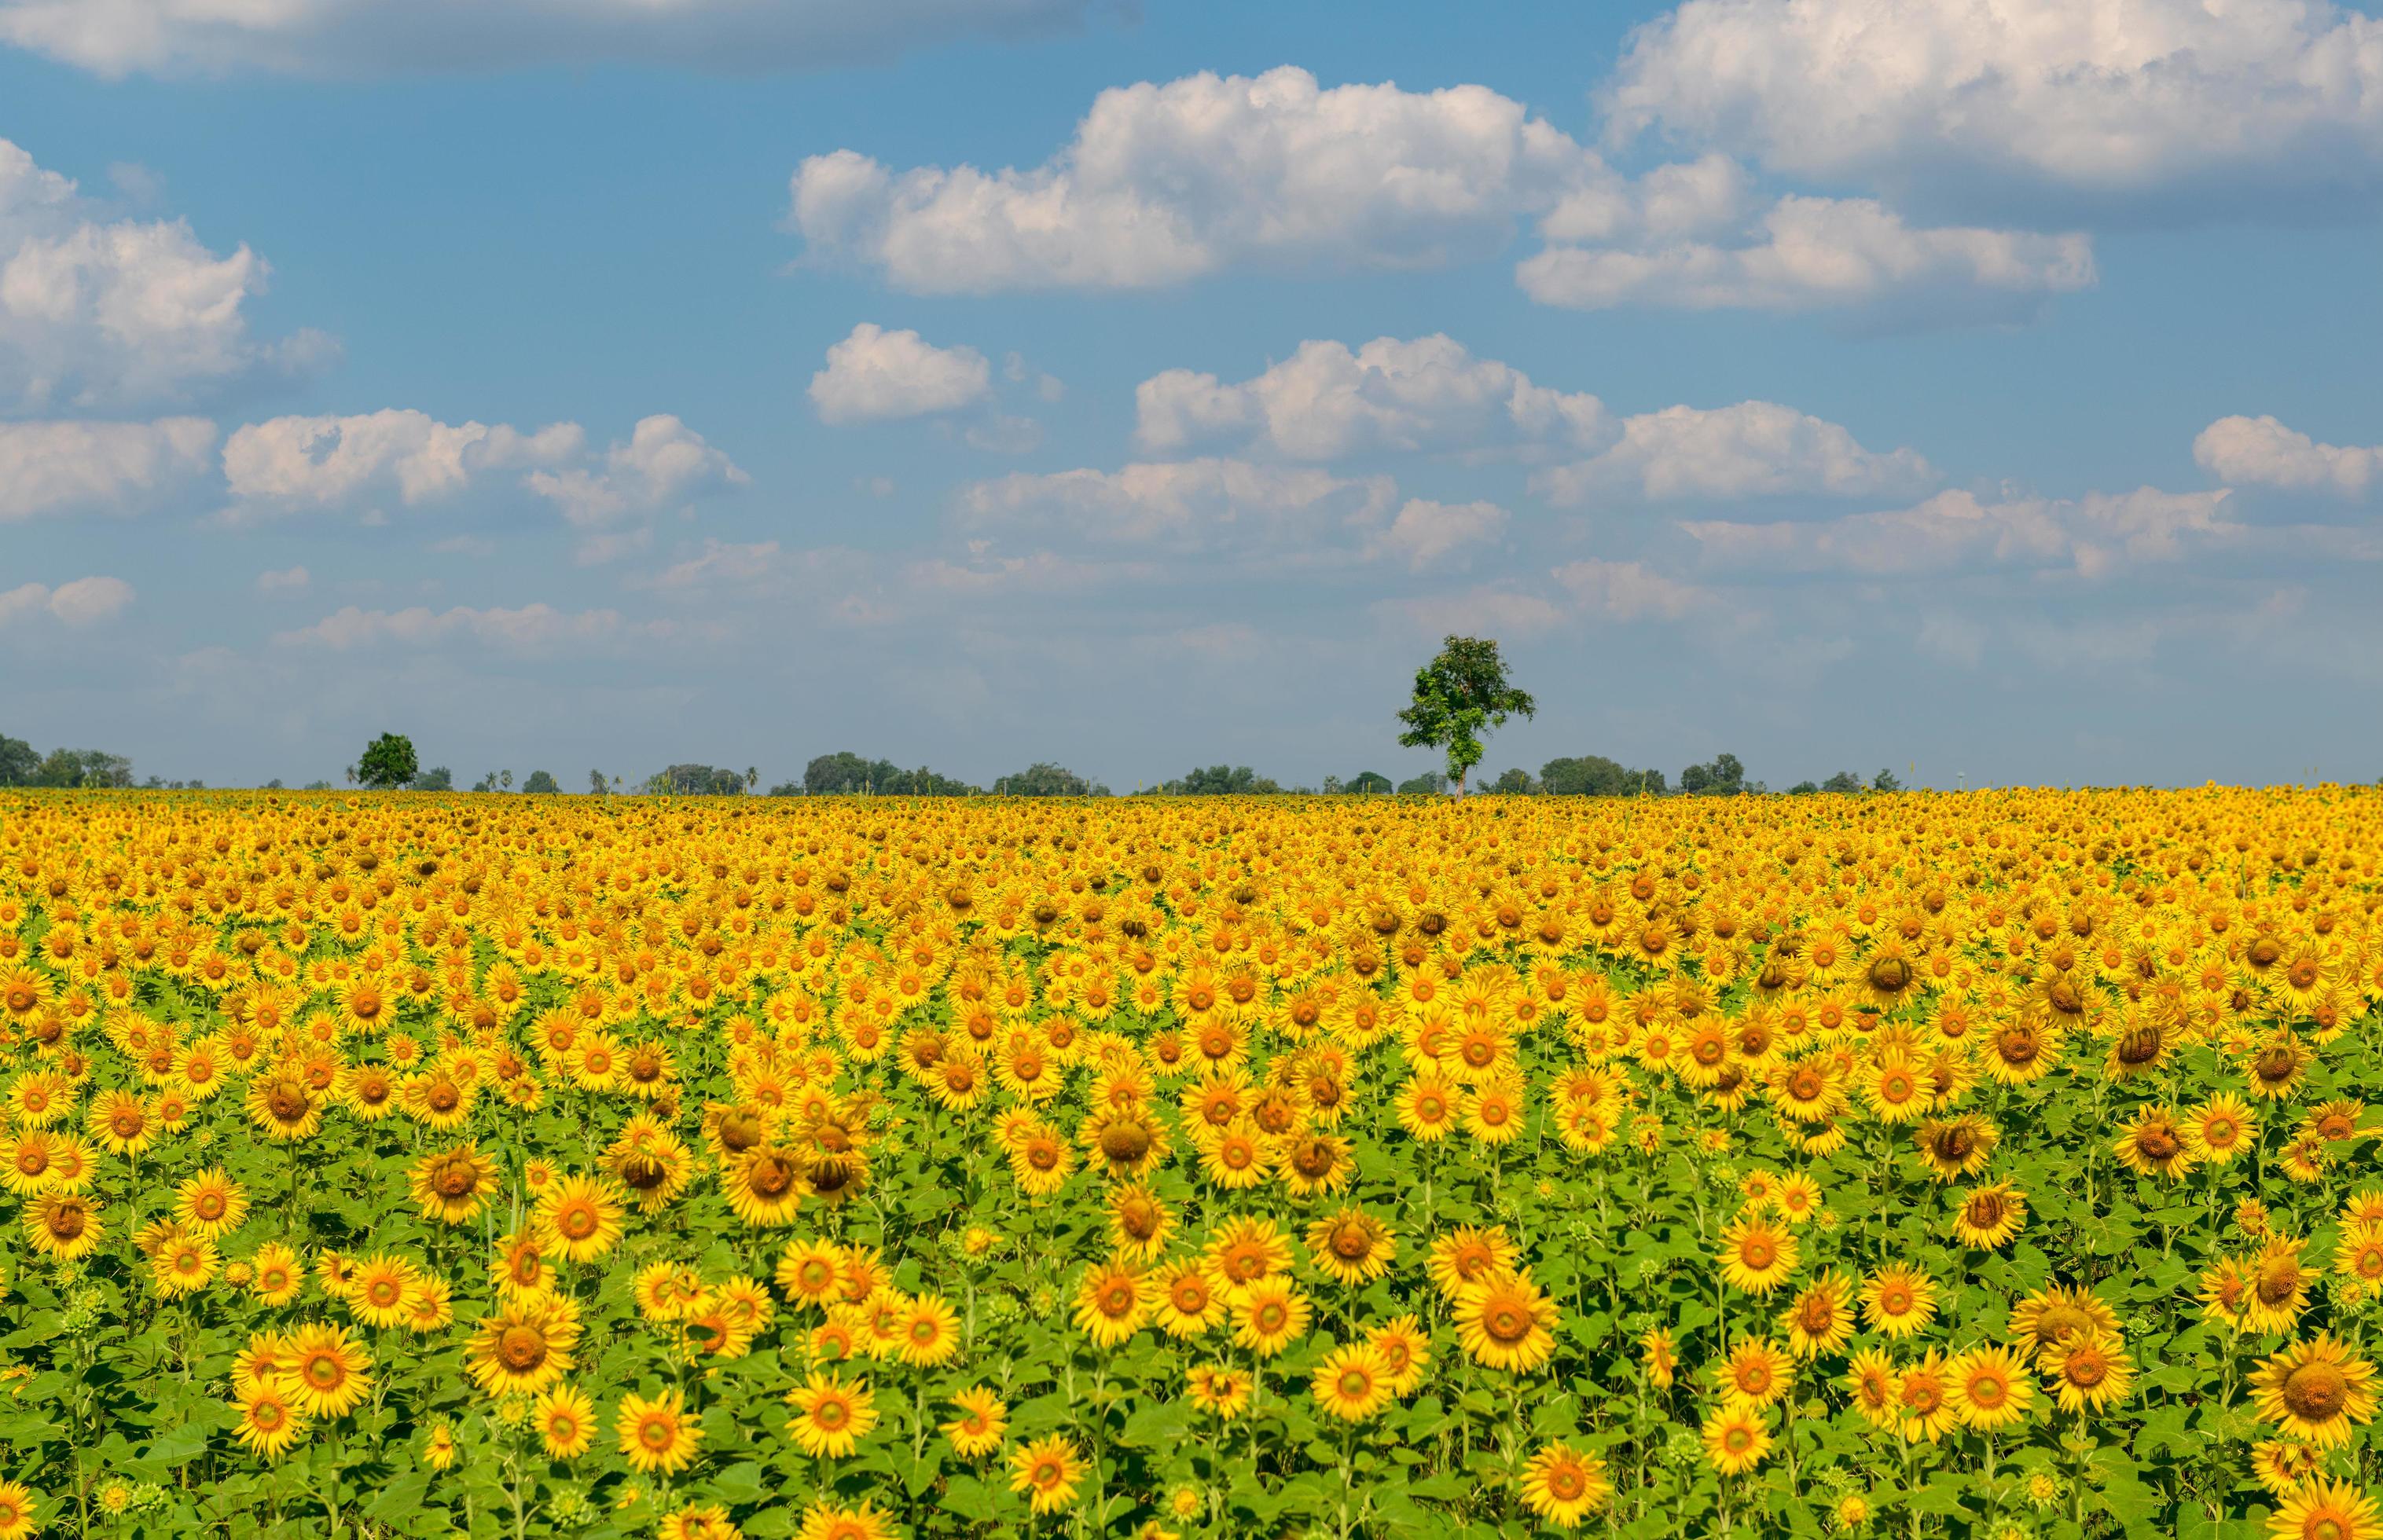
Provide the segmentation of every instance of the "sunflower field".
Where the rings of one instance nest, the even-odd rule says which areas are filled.
[[[1650,799],[1165,798],[1079,801],[0,793],[0,1535],[617,1537],[1708,1535],[2256,1536],[2368,1540],[2379,1534],[2376,1357],[2383,1349],[2383,798],[2368,792],[2208,790]]]

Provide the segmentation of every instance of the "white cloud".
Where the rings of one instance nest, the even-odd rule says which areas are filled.
[[[697,554],[682,559],[648,576],[633,577],[629,586],[672,592],[753,585],[777,574],[783,552],[775,540],[752,543],[726,543],[709,537]]]
[[[1680,526],[1698,541],[1709,563],[1759,573],[1828,572],[1877,577],[1933,575],[1973,568],[2068,569],[2088,579],[2107,576],[2122,564],[2176,561],[2194,548],[2237,540],[2243,528],[2224,517],[2227,490],[2173,494],[2147,487],[2121,494],[2094,493],[2074,499],[2026,498],[1987,503],[1967,491],[1945,491],[1908,509],[1849,515],[1816,523],[1685,522]]]
[[[215,425],[202,418],[178,417],[145,424],[66,421],[0,424],[0,523],[43,514],[83,510],[127,512],[205,469],[216,435]]]
[[[88,576],[53,587],[32,581],[0,593],[0,624],[43,613],[70,627],[83,627],[115,617],[130,606],[135,596],[133,588],[122,580],[108,576]]]
[[[413,0],[0,0],[0,40],[111,77],[140,71],[175,74],[243,69],[333,76],[624,61],[641,66],[663,62],[744,72],[764,68],[815,69],[887,59],[912,49],[972,36],[1026,38],[1077,25],[1095,8],[1091,0],[877,0],[867,6],[783,3],[775,0],[479,0],[426,16]]]
[[[813,376],[808,392],[821,421],[833,424],[885,420],[955,411],[984,400],[990,394],[990,363],[982,354],[969,347],[941,348],[926,342],[916,330],[886,331],[872,323],[862,323],[827,351],[827,367]]]
[[[1584,610],[1598,618],[1627,622],[1648,617],[1677,621],[1711,597],[1705,591],[1656,573],[1638,562],[1620,562],[1584,559],[1555,569],[1551,574]]]
[[[1793,494],[1861,496],[1922,490],[1936,475],[1923,456],[1907,448],[1881,453],[1865,450],[1845,427],[1775,403],[1757,400],[1712,411],[1678,406],[1624,419],[1617,443],[1594,457],[1537,474],[1533,488],[1559,505],[1575,505],[1607,493],[1656,500],[1716,499]]]
[[[611,444],[599,466],[532,472],[525,485],[555,503],[569,522],[581,528],[598,528],[636,514],[649,512],[701,491],[748,484],[750,477],[674,415],[658,414],[638,421],[628,442]]]
[[[462,492],[479,474],[564,462],[580,452],[585,437],[576,424],[554,424],[529,435],[504,425],[443,424],[419,411],[389,409],[351,416],[283,416],[236,429],[225,445],[222,466],[235,503],[230,514],[243,521],[286,512],[342,508],[363,496],[394,493],[409,507]]]
[[[519,608],[452,608],[438,612],[421,606],[392,611],[345,607],[312,625],[278,634],[273,640],[279,646],[320,647],[341,652],[380,646],[427,647],[456,642],[512,652],[543,652],[610,643],[624,638],[662,638],[673,634],[669,622],[629,623],[615,610],[562,611],[541,602]]]
[[[589,537],[578,553],[582,562],[615,559],[650,543],[650,530],[619,527],[702,491],[746,484],[747,474],[673,415],[653,415],[637,422],[630,438],[591,457],[582,427],[567,421],[527,432],[504,425],[445,424],[419,411],[391,409],[352,416],[287,416],[241,427],[226,442],[222,464],[233,500],[222,517],[241,524],[290,513],[347,509],[391,494],[405,507],[445,501],[497,475],[523,472],[518,485],[553,503],[566,521]]]
[[[1039,595],[1082,592],[1124,581],[1142,581],[1162,576],[1165,569],[1158,563],[1136,561],[1089,562],[1046,551],[1014,557],[998,557],[978,552],[963,563],[938,557],[911,564],[903,574],[914,587],[932,594],[962,596]]]
[[[1749,308],[1779,312],[1924,302],[1928,320],[1952,320],[1967,315],[2014,317],[2032,312],[2046,296],[2091,287],[2096,277],[2088,237],[1973,228],[1914,228],[1874,200],[1788,196],[1775,203],[1739,245],[1683,241],[1634,248],[1553,246],[1519,264],[1516,277],[1526,294],[1543,303],[1584,310],[1640,303],[1694,309]]]
[[[976,527],[1056,530],[1099,541],[1161,546],[1184,550],[1283,548],[1315,543],[1334,531],[1363,529],[1386,512],[1395,491],[1389,477],[1346,479],[1318,469],[1261,465],[1235,460],[1207,458],[1176,462],[1136,462],[1113,472],[1081,469],[1044,474],[1019,474],[969,485],[959,493],[958,511],[963,522]]]
[[[896,287],[928,293],[1049,287],[1135,288],[1182,282],[1235,264],[1409,268],[1502,249],[1518,217],[1545,211],[1602,165],[1593,154],[1501,94],[1475,84],[1414,93],[1389,84],[1322,88],[1308,71],[1285,66],[1253,78],[1204,74],[1102,92],[1064,150],[1038,168],[920,167],[900,173],[849,149],[807,160],[793,177],[790,221],[815,256],[877,265]]]
[[[1474,358],[1462,344],[1438,334],[1407,341],[1384,336],[1352,351],[1340,341],[1304,340],[1291,356],[1248,380],[1224,385],[1216,376],[1178,369],[1145,379],[1136,389],[1138,443],[1161,453],[1224,437],[1253,440],[1277,454],[1302,459],[1334,459],[1365,451],[1437,450],[1475,450],[1518,443],[1555,443],[1576,449],[1603,447],[1615,430],[1600,400],[1586,393],[1569,394],[1534,384],[1526,375],[1500,362]]]
[[[2216,182],[2375,186],[2383,168],[2383,20],[2318,0],[1693,0],[1633,35],[1605,100],[1616,139],[1647,129],[1751,155],[1774,171],[1918,185],[1948,167],[2075,192],[2186,192],[2210,207]]]
[[[1471,547],[1495,541],[1506,529],[1511,517],[1504,508],[1482,499],[1456,505],[1414,498],[1406,502],[1377,539],[1374,549],[1402,559],[1417,573],[1439,565]]]
[[[2347,498],[2362,497],[2383,474],[2383,447],[2342,447],[2318,442],[2266,415],[2256,418],[2236,415],[2215,421],[2196,437],[2193,446],[2195,462],[2228,485],[2330,491]]]
[[[31,411],[185,399],[197,390],[263,374],[304,370],[326,361],[337,347],[320,333],[303,332],[277,344],[252,339],[243,305],[265,286],[268,266],[244,244],[226,257],[212,253],[182,221],[105,221],[78,195],[73,181],[38,167],[23,148],[0,139],[0,401],[12,397]]]
[[[256,578],[254,585],[259,594],[273,594],[303,591],[310,585],[311,574],[304,565],[298,565],[283,570],[263,572]]]

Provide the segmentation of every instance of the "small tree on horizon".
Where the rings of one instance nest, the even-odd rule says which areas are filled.
[[[415,750],[409,737],[384,732],[368,745],[354,768],[353,779],[366,789],[393,790],[410,786],[419,770]]]
[[[1511,684],[1495,640],[1449,634],[1440,652],[1416,672],[1412,704],[1398,715],[1407,729],[1398,740],[1402,746],[1441,748],[1446,752],[1449,775],[1462,797],[1467,773],[1483,759],[1482,735],[1515,716],[1535,716],[1534,697]]]

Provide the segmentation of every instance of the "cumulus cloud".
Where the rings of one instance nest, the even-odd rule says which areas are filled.
[[[782,0],[478,0],[425,7],[412,0],[0,0],[0,40],[113,78],[138,71],[169,74],[241,70],[337,76],[625,61],[642,66],[661,62],[727,70],[815,69],[887,59],[912,49],[969,37],[1023,38],[1078,25],[1094,7],[1092,0],[878,0],[868,6],[788,4]]]
[[[971,292],[1056,287],[1126,289],[1179,283],[1242,262],[1281,266],[1422,268],[1502,249],[1521,216],[1544,212],[1599,164],[1595,154],[1500,93],[1474,84],[1414,93],[1389,84],[1322,88],[1307,70],[1284,66],[1253,78],[1203,73],[1164,84],[1142,83],[1102,92],[1062,152],[1036,168],[920,167],[899,172],[850,149],[807,159],[792,179],[790,224],[816,257],[878,266],[896,287],[920,292]]]
[[[1271,466],[1228,459],[1207,458],[1174,462],[1136,462],[1111,473],[1087,468],[1043,474],[1019,474],[972,484],[960,492],[957,511],[963,524],[974,528],[1055,531],[1098,541],[1156,546],[1185,551],[1278,548],[1315,543],[1337,531],[1362,531],[1387,512],[1395,492],[1389,477],[1345,478],[1314,468]]]
[[[1411,340],[1378,338],[1353,351],[1339,341],[1304,340],[1291,356],[1247,380],[1228,384],[1210,374],[1174,369],[1144,380],[1137,388],[1137,441],[1145,449],[1165,453],[1223,437],[1245,440],[1289,458],[1322,460],[1377,450],[1475,450],[1520,444],[1552,443],[1576,449],[1603,447],[1614,430],[1605,408],[1596,396],[1549,389],[1504,363],[1474,357],[1460,342],[1438,334]]]
[[[748,484],[749,476],[674,415],[656,414],[638,421],[628,442],[611,443],[599,463],[555,471],[535,470],[525,480],[531,490],[553,501],[568,521],[582,529],[601,527],[637,514],[654,511],[699,492]]]
[[[2342,447],[2318,442],[2266,414],[2257,418],[2237,415],[2215,421],[2196,437],[2192,449],[2197,464],[2229,486],[2328,491],[2346,498],[2361,498],[2383,474],[2383,447]]]
[[[1753,156],[1773,171],[1910,186],[1949,168],[2076,194],[2188,192],[2209,208],[2214,183],[2375,187],[2383,169],[2383,20],[2321,0],[2263,0],[2246,5],[2184,0],[1693,0],[1634,34],[1605,95],[1610,132],[1619,141],[1645,129]]]
[[[327,360],[337,348],[321,333],[303,332],[277,343],[259,342],[249,335],[245,302],[265,287],[268,266],[244,244],[227,256],[207,250],[184,221],[105,221],[78,193],[73,181],[40,168],[23,148],[0,139],[0,400],[34,411],[179,400],[263,374],[302,371]]]
[[[111,576],[88,576],[52,587],[33,581],[0,592],[0,625],[43,614],[69,627],[83,627],[114,618],[130,605],[136,594],[130,584]]]
[[[421,606],[390,611],[347,606],[307,627],[276,634],[277,646],[315,647],[342,652],[384,646],[425,648],[458,642],[512,652],[545,652],[641,637],[661,638],[673,634],[669,622],[629,622],[611,609],[565,612],[541,602],[517,608],[455,607],[438,612]]]
[[[1533,478],[1533,488],[1557,505],[1577,505],[1605,494],[1655,500],[1718,499],[1792,494],[1864,496],[1921,490],[1935,481],[1935,473],[1922,455],[1905,448],[1881,453],[1867,450],[1843,426],[1775,403],[1757,400],[1709,411],[1679,405],[1624,419],[1614,445],[1591,458],[1543,471]]]
[[[926,342],[916,330],[886,331],[872,323],[862,323],[827,351],[827,367],[813,376],[808,392],[821,421],[835,424],[902,418],[955,411],[981,402],[990,395],[990,363],[982,354],[969,347],[942,348]]]
[[[1706,591],[1657,573],[1641,563],[1583,560],[1556,568],[1551,574],[1585,612],[1594,617],[1625,622],[1648,618],[1679,620],[1710,598]]]
[[[1698,542],[1708,563],[1758,573],[1834,573],[1873,577],[1920,577],[1974,568],[2068,569],[2087,579],[2105,576],[2124,564],[2177,561],[2193,549],[2237,539],[2242,528],[2226,517],[2227,490],[2175,494],[2147,487],[2121,494],[2094,493],[2072,499],[2025,498],[1988,502],[1967,491],[1944,492],[1908,508],[1807,523],[1685,522],[1680,526]]]
[[[204,470],[216,437],[215,425],[201,418],[175,417],[144,424],[65,421],[0,424],[0,523],[46,514],[85,511],[120,512],[132,511]]]
[[[304,565],[297,565],[287,569],[263,572],[256,578],[254,585],[259,594],[273,594],[303,591],[311,585],[311,574]]]
[[[1787,312],[1839,308],[1925,305],[1925,319],[2013,318],[2033,313],[2047,297],[2090,287],[2096,275],[2090,240],[2081,234],[2043,234],[1979,228],[1915,228],[1874,200],[1787,196],[1776,202],[1738,244],[1690,240],[1635,247],[1552,246],[1518,265],[1517,280],[1527,295],[1545,304],[1596,310],[1636,302],[1698,310],[1741,308]]]
[[[1484,499],[1456,505],[1415,498],[1407,501],[1375,540],[1373,551],[1402,560],[1417,573],[1436,566],[1459,565],[1469,548],[1497,540],[1510,523],[1508,510]]]
[[[409,507],[462,492],[481,474],[562,462],[581,451],[585,436],[577,425],[562,422],[527,434],[504,425],[444,424],[417,410],[386,409],[376,413],[345,416],[283,416],[236,429],[225,445],[222,467],[234,501],[233,517],[244,521],[282,513],[344,507],[363,497],[394,495]]]
[[[589,453],[582,426],[566,421],[531,431],[475,422],[450,425],[408,408],[349,416],[287,416],[241,427],[226,441],[222,467],[233,499],[222,516],[231,524],[248,524],[298,512],[342,510],[390,496],[406,508],[448,500],[494,478],[520,473],[519,486],[552,503],[569,524],[587,536],[579,552],[582,561],[611,560],[650,543],[650,530],[620,527],[701,492],[746,484],[750,478],[725,455],[672,414],[657,414],[638,421],[628,441],[614,441],[600,456]]]

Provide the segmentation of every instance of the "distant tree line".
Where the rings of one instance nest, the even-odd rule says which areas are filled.
[[[127,758],[99,750],[57,748],[42,755],[29,742],[0,733],[0,787],[80,788],[84,787],[130,787],[133,785],[131,762]],[[153,777],[153,785],[165,784]]]

